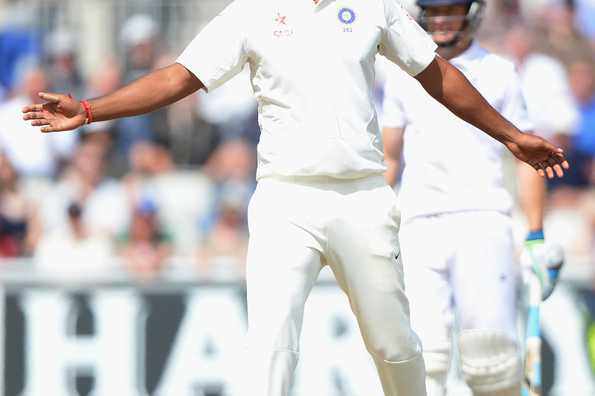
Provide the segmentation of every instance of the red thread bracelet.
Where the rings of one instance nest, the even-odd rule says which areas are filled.
[[[89,103],[87,100],[84,100],[80,102],[84,109],[86,114],[86,123],[89,124],[92,122],[93,122],[93,117],[90,104]]]

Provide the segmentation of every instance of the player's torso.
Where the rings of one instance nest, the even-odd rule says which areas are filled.
[[[510,210],[511,200],[504,186],[502,163],[503,146],[483,132],[455,116],[443,106],[429,96],[417,81],[403,74],[399,80],[403,87],[399,91],[407,125],[404,137],[404,154],[405,168],[403,176],[401,197],[405,218],[414,215],[484,209],[506,211]],[[475,44],[467,55],[450,60],[497,111],[501,112],[508,100],[506,87],[509,81],[510,65],[502,59],[485,51]]]
[[[259,120],[262,133],[259,149],[259,177],[271,173],[307,175],[311,174],[341,177],[357,177],[370,173],[383,172],[381,147],[375,111],[371,98],[371,90],[374,83],[374,64],[381,35],[382,11],[381,2],[376,0],[323,0],[317,6],[310,0],[256,0],[256,12],[246,18],[252,18],[245,45],[248,52],[252,84],[259,107]]]

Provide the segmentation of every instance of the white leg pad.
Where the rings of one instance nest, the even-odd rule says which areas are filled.
[[[473,391],[475,396],[506,396],[519,389],[522,376],[521,356],[516,341],[502,331],[487,329],[474,329],[472,330],[463,330],[459,338],[459,346],[462,372],[468,385]]]

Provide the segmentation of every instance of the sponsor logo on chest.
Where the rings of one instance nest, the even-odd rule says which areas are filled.
[[[289,37],[293,36],[294,32],[293,28],[289,24],[288,20],[288,16],[279,12],[277,12],[274,19],[275,27],[273,30],[273,36],[278,38]]]

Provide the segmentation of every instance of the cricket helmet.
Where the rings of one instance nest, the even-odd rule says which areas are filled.
[[[421,10],[418,19],[419,24],[427,31],[431,33],[429,26],[432,18],[427,16],[426,10],[431,7],[444,6],[449,6],[462,5],[467,6],[467,12],[464,18],[464,24],[461,30],[457,32],[453,39],[446,43],[439,43],[440,46],[447,47],[455,46],[464,35],[473,36],[479,27],[483,18],[486,3],[485,0],[416,0],[416,4]]]

